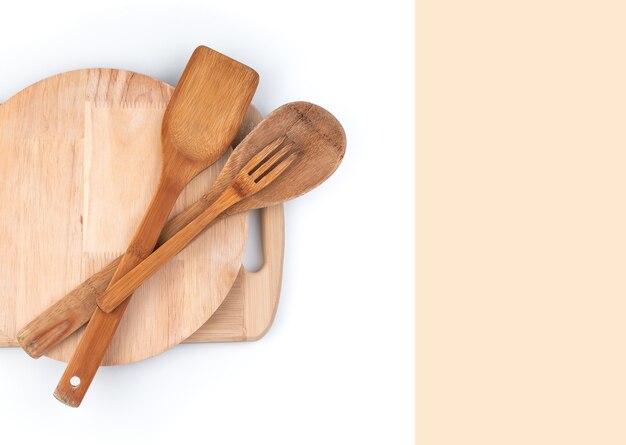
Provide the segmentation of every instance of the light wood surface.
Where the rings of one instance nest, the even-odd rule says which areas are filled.
[[[109,284],[110,288],[152,252],[180,194],[193,178],[209,166],[214,164],[225,154],[243,122],[246,111],[250,105],[259,81],[259,75],[250,68],[205,46],[200,46],[193,53],[172,96],[164,114],[161,133],[161,142],[163,154],[159,183],[150,203]],[[55,398],[69,406],[79,407],[101,364],[129,304],[129,298],[109,313],[96,308],[54,392]],[[118,163],[118,168],[125,169],[126,165]],[[213,307],[214,312],[221,301]]]
[[[225,300],[212,317],[184,342],[193,343],[240,341],[254,341],[260,339],[269,329],[273,321],[278,305],[281,287],[284,244],[284,219],[283,206],[279,204],[261,210],[264,265],[257,272],[250,272],[241,267],[236,279]],[[151,112],[153,108],[164,109],[173,88],[163,83],[142,75],[116,70],[86,70],[82,72],[63,73],[53,78],[55,84],[72,84],[74,78],[85,76],[92,79],[91,84],[98,87],[91,92],[98,92],[98,109],[116,106],[124,108],[124,113],[118,118],[134,122],[145,121],[145,132],[158,131],[161,114]],[[235,141],[237,145],[261,120],[261,115],[251,106]],[[43,111],[39,102],[43,97],[36,92],[23,91],[20,95],[30,94],[28,98],[20,100],[20,104],[33,109],[29,116],[34,116]],[[14,347],[19,346],[15,338],[0,331],[0,347]],[[58,360],[66,360],[71,352],[58,348],[49,355]],[[197,290],[202,291],[201,281],[210,277],[197,274],[198,283]],[[69,126],[83,124],[79,118],[65,124]],[[37,86],[39,93],[44,90],[49,80]],[[206,245],[203,234],[194,243]],[[91,297],[95,308],[95,295],[106,288],[106,284]],[[99,144],[105,154],[110,144]],[[196,180],[214,173],[212,168]],[[13,314],[0,313],[0,321]],[[100,132],[102,137],[110,138],[109,132]],[[144,146],[133,145],[132,150],[138,150]],[[118,93],[125,90],[127,100]],[[82,130],[69,128],[68,132],[79,132]],[[240,216],[228,220],[233,222],[244,217]],[[101,236],[100,231],[95,230],[94,237]],[[105,257],[98,262],[102,266]],[[94,97],[85,97],[90,102]],[[93,263],[92,270],[99,266]],[[128,331],[134,330],[131,324]],[[28,115],[22,119],[31,119]],[[158,151],[158,145],[152,148]]]
[[[97,298],[98,304],[105,312],[113,311],[140,285],[182,249],[205,227],[219,215],[226,213],[237,206],[237,211],[244,211],[259,205],[266,205],[268,200],[288,200],[307,192],[324,182],[337,168],[343,158],[346,144],[344,131],[339,123],[329,112],[313,104],[300,102],[285,105],[273,112],[242,141],[230,157],[208,195],[216,196],[203,212],[118,281],[109,286],[106,293]]]
[[[23,91],[0,106],[0,197],[4,205],[0,208],[0,265],[0,331],[14,339],[18,329],[124,251],[156,187],[161,162],[160,145],[161,120],[172,91],[167,85],[145,76],[115,70],[82,70],[49,78]],[[228,292],[240,269],[247,229],[245,215],[236,215],[211,227],[135,295],[105,358],[105,364],[123,364],[153,356],[181,342],[203,325]],[[174,212],[178,213],[195,202],[211,185],[225,160],[195,178],[178,200]],[[47,355],[60,360],[67,360],[77,344],[78,332]],[[123,162],[128,168],[117,169],[116,162]]]
[[[19,345],[15,339],[13,339],[6,335],[2,333],[0,333],[0,347],[15,347],[19,346]]]

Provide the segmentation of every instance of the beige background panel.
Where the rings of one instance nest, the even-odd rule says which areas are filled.
[[[418,4],[418,163],[417,375],[418,437],[423,444],[617,444],[626,443],[626,207],[626,5],[621,2],[596,1],[578,2],[554,1],[496,2],[429,1]]]

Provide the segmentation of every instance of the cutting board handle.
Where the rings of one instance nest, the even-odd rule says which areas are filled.
[[[272,325],[276,313],[278,300],[281,291],[284,256],[284,205],[280,204],[262,210],[262,230],[264,265],[256,272],[249,272],[243,268],[243,275],[244,295],[246,299],[244,318],[246,328],[247,340],[254,341],[263,337]],[[254,307],[261,303],[262,307]],[[254,295],[260,293],[261,291],[264,295]]]

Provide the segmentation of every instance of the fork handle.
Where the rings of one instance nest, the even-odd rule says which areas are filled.
[[[196,218],[156,250],[139,264],[127,273],[118,281],[109,287],[105,293],[97,298],[97,303],[101,310],[107,313],[114,313],[136,289],[153,275],[170,259],[180,252],[194,239],[214,220],[226,210],[243,199],[232,187],[228,187],[215,201]]]

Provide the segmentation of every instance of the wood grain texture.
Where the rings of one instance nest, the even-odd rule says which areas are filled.
[[[96,69],[76,71],[49,78],[19,93],[0,107],[0,196],[4,204],[0,211],[0,331],[13,338],[21,327],[65,294],[123,252],[156,187],[161,160],[159,139],[161,119],[172,90],[169,86],[148,77],[126,72]],[[208,307],[217,305],[227,293],[239,272],[246,234],[246,216],[239,215],[217,224],[202,235],[137,293],[105,359],[106,364],[128,363],[155,355],[184,340],[204,324],[212,312]],[[176,203],[174,214],[193,203],[211,186],[224,160],[194,179]],[[67,360],[77,344],[79,332],[48,353],[53,358]],[[112,153],[126,163],[127,169],[114,169]],[[126,204],[122,210],[113,206],[120,201]],[[217,273],[223,280],[209,279]],[[116,175],[116,181],[109,181],[109,175]]]
[[[242,341],[255,341],[261,338],[269,329],[274,319],[279,300],[282,277],[284,242],[284,218],[283,205],[279,204],[261,210],[264,264],[261,269],[255,272],[250,272],[241,267],[236,280],[225,300],[212,317],[184,342],[192,343]],[[171,94],[173,88],[153,79],[147,80],[146,76],[114,70],[98,70],[98,76],[89,76],[91,86],[89,91],[96,91],[96,97],[101,101],[109,101],[127,110],[123,118],[136,122],[141,115],[151,108],[152,101],[166,102]],[[244,138],[262,119],[261,115],[254,107],[250,107],[233,145],[239,144]],[[91,304],[95,309],[95,295],[103,292],[115,269],[114,266],[105,277],[90,281],[96,292],[91,297]],[[0,332],[0,347],[18,347],[17,341],[12,337]],[[92,274],[99,265],[92,262],[82,275]],[[123,224],[118,229],[128,230],[127,237],[132,235],[129,225]],[[129,85],[125,96],[119,93],[125,89],[120,87],[120,83]],[[161,116],[157,113],[153,118],[155,128]],[[58,76],[73,76],[78,73],[66,73]],[[95,138],[110,137],[107,132]],[[110,146],[104,143],[103,152]],[[137,93],[137,97],[128,96],[133,93]],[[124,102],[125,98],[135,102]]]

